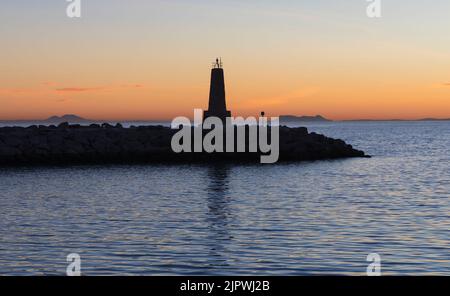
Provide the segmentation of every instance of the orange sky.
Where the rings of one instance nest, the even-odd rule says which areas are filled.
[[[221,14],[216,13],[218,3],[206,4],[199,0],[192,2],[203,6],[187,6],[180,1],[154,1],[126,6],[118,2],[106,9],[99,4],[92,4],[81,20],[72,20],[65,17],[63,7],[49,6],[32,14],[25,13],[13,5],[0,13],[1,20],[2,54],[0,58],[0,120],[34,119],[69,113],[92,119],[129,120],[169,119],[182,115],[192,116],[194,108],[207,108],[210,66],[215,56],[222,56],[224,62],[228,108],[236,115],[257,115],[261,110],[272,116],[284,114],[303,115],[321,115],[333,119],[414,119],[427,117],[450,118],[450,38],[448,32],[450,21],[441,10],[448,7],[436,7],[426,16],[418,14],[423,7],[412,7],[407,15],[401,7],[392,6],[381,20],[368,19],[359,7],[347,6],[348,10],[340,11],[322,6],[304,8],[287,0],[282,6],[263,1],[254,9],[234,1],[229,5],[220,4]]]

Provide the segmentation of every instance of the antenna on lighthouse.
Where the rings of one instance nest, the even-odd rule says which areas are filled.
[[[213,64],[213,68],[217,68],[218,69],[222,68],[223,65],[222,62],[221,58],[216,58],[216,60]]]

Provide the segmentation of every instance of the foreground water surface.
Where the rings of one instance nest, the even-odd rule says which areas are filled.
[[[67,167],[2,168],[0,172],[0,275],[63,275],[66,270],[68,253],[79,253],[82,261],[82,273],[86,275],[250,275],[293,275],[328,274],[364,275],[368,264],[365,259],[369,253],[378,253],[382,259],[382,273],[387,274],[435,274],[450,275],[450,122],[348,122],[336,123],[305,124],[311,130],[344,140],[374,156],[370,159],[352,159],[272,165],[166,166],[89,166]]]

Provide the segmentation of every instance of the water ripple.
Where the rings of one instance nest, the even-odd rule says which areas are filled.
[[[63,275],[67,267],[66,256],[70,253],[80,253],[82,260],[82,272],[87,275],[175,275],[208,275],[247,274],[288,275],[329,274],[364,275],[367,266],[366,255],[375,252],[382,256],[382,269],[385,274],[449,274],[450,266],[449,238],[450,220],[450,176],[448,171],[450,139],[449,123],[334,123],[309,126],[312,130],[344,139],[376,157],[369,159],[356,159],[259,166],[99,166],[5,169],[0,172],[0,274],[19,275]]]

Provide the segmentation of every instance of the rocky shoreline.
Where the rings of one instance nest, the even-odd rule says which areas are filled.
[[[128,164],[141,163],[194,163],[224,161],[229,162],[250,162],[259,163],[260,153],[174,153],[171,148],[171,137],[178,131],[162,126],[144,126],[124,128],[119,124],[115,126],[107,124],[93,124],[89,126],[63,124],[56,126],[4,127],[0,129],[0,165],[6,166],[61,164],[95,164],[124,163]],[[306,128],[296,128],[280,127],[280,153],[279,162],[331,159],[354,157],[369,157],[364,152],[355,149],[341,140],[329,138],[315,133],[309,133]]]

